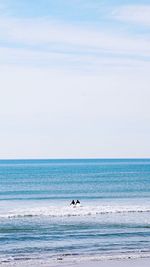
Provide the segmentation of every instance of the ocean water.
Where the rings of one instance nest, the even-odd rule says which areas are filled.
[[[0,264],[14,265],[18,262],[24,262],[31,261],[36,264],[37,261],[50,263],[66,261],[76,261],[84,259],[94,259],[134,257],[141,257],[150,256],[150,159],[107,159],[84,159],[82,160],[0,160]],[[81,206],[75,207],[69,205],[72,199],[81,201]]]

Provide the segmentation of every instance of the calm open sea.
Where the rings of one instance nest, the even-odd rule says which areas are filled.
[[[14,263],[19,261],[30,260],[34,261],[38,260],[51,262],[55,261],[84,259],[88,257],[95,258],[134,257],[150,256],[150,159],[109,160],[95,159],[86,159],[84,160],[0,160],[0,264],[5,262]],[[78,199],[82,202],[80,207],[71,207],[70,203],[72,199]]]

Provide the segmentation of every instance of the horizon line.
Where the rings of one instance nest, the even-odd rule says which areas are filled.
[[[65,158],[0,158],[0,161],[9,160],[19,160],[17,161],[22,160],[111,160],[115,159],[113,160],[117,159],[115,160],[119,159],[121,160],[132,159],[130,160],[135,159],[143,159],[143,160],[145,159],[150,160],[150,157],[103,157],[105,158],[101,157],[100,158],[96,157],[89,157],[85,158],[85,157],[80,158],[82,157],[76,158],[78,157],[72,158],[67,158],[63,157]]]

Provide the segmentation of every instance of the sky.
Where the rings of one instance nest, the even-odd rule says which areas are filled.
[[[0,159],[43,158],[150,158],[150,153],[150,21],[150,0],[48,0],[0,0]]]

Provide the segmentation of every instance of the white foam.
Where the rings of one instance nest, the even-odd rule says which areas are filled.
[[[51,206],[31,207],[19,207],[15,209],[11,209],[8,211],[0,214],[0,218],[7,218],[20,217],[41,216],[60,217],[81,216],[95,216],[101,214],[107,214],[128,213],[133,213],[150,212],[150,205],[145,205],[147,206],[141,205],[113,205],[91,206],[93,205],[87,206],[76,206],[75,208],[72,206],[60,206],[53,205],[55,206]]]

